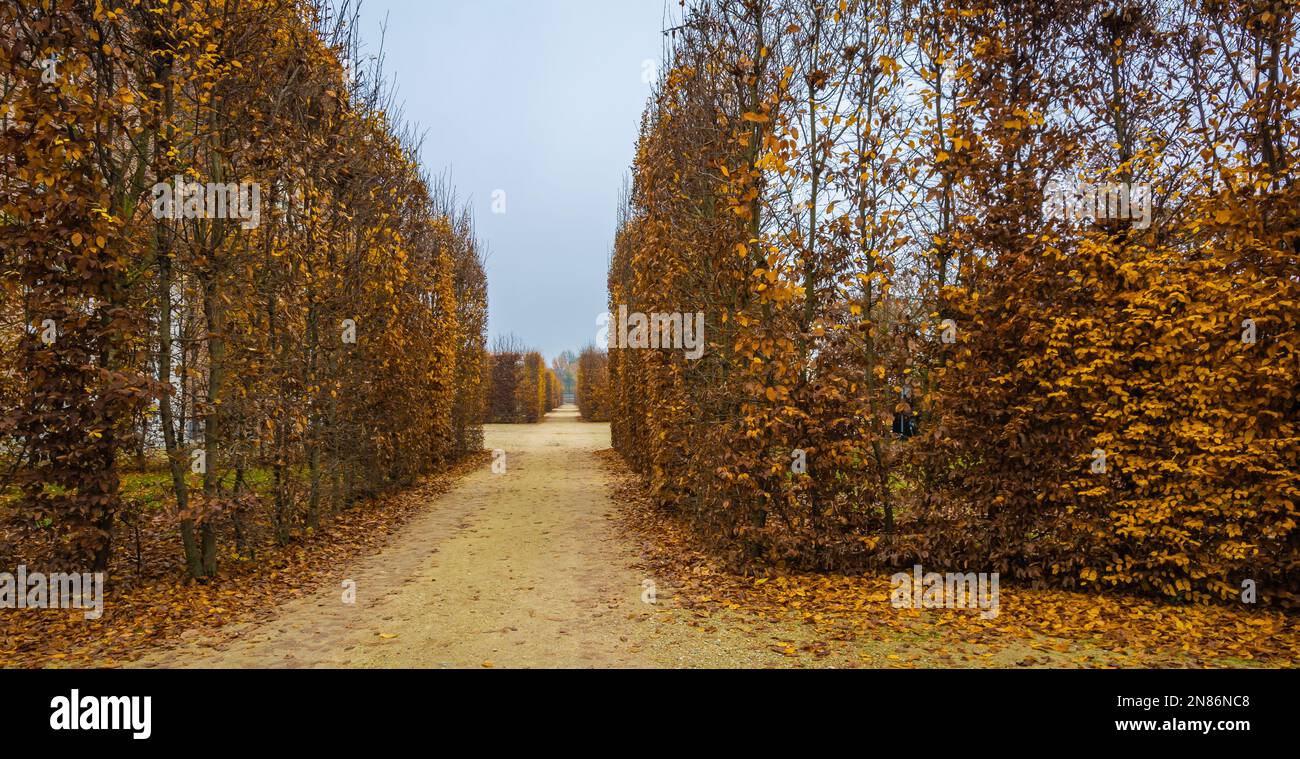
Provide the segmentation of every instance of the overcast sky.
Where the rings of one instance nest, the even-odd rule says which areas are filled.
[[[489,339],[511,331],[550,360],[561,351],[595,341],[597,315],[606,309],[606,267],[613,236],[618,193],[633,157],[640,117],[651,89],[642,74],[660,59],[665,0],[363,0],[361,22],[364,54],[377,52],[382,39],[388,76],[397,78],[397,100],[405,105],[405,117],[426,132],[422,160],[429,174],[448,172],[462,199],[471,199],[479,237],[488,246]],[[504,191],[505,213],[493,213],[493,192]]]

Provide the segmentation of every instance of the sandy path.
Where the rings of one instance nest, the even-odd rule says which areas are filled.
[[[607,471],[594,453],[609,446],[609,424],[584,424],[571,406],[550,414],[541,425],[487,425],[486,446],[506,451],[506,471],[495,475],[487,465],[469,474],[408,522],[381,552],[333,570],[333,583],[317,594],[284,602],[267,621],[228,626],[213,632],[192,631],[175,646],[153,652],[131,666],[160,667],[696,667],[903,666],[1075,666],[1081,653],[1102,664],[1126,665],[1123,656],[1085,644],[1069,655],[1010,641],[994,647],[971,644],[921,619],[911,632],[866,636],[824,652],[825,657],[786,658],[781,650],[813,642],[814,628],[795,619],[768,620],[742,611],[693,612],[675,605],[670,587],[657,583],[656,604],[642,602],[644,576],[633,569],[638,553],[618,531]],[[356,603],[343,603],[342,581],[355,580]]]
[[[228,629],[217,635],[199,635],[137,661],[136,666],[185,667],[503,667],[752,666],[772,657],[673,623],[683,613],[663,603],[653,605],[642,602],[643,578],[628,567],[636,558],[617,534],[603,469],[593,453],[609,446],[609,425],[581,423],[574,408],[565,406],[537,425],[487,425],[486,446],[506,451],[506,473],[494,474],[488,466],[473,472],[415,517],[381,553],[341,568],[332,586],[315,595],[284,603],[273,620]],[[356,603],[343,603],[342,581],[356,580]]]

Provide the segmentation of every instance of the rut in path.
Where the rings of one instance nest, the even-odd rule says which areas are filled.
[[[185,667],[293,667],[672,666],[744,664],[730,646],[677,627],[670,618],[679,611],[641,601],[643,577],[629,568],[636,556],[617,533],[603,467],[593,452],[609,447],[609,425],[580,422],[574,408],[565,406],[535,425],[487,425],[486,447],[506,451],[506,473],[495,475],[487,465],[467,476],[410,521],[380,553],[339,569],[339,575],[318,594],[286,602],[271,621],[237,627],[216,639],[199,636],[140,660],[138,666]],[[342,581],[356,581],[356,603],[343,604]]]

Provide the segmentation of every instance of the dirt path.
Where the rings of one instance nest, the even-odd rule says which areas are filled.
[[[686,613],[662,602],[651,604],[642,601],[644,578],[629,568],[637,557],[617,533],[603,469],[594,452],[609,446],[609,425],[581,423],[574,408],[565,406],[537,425],[487,425],[486,446],[505,451],[506,472],[495,475],[488,466],[472,473],[414,518],[382,552],[341,570],[330,588],[312,596],[284,603],[273,620],[194,637],[135,662],[136,667],[485,667],[762,666],[780,659],[757,644],[718,637],[678,623]],[[356,603],[344,604],[342,582],[355,580]]]
[[[677,605],[672,588],[659,579],[654,604],[643,601],[645,575],[631,567],[646,564],[620,525],[616,504],[610,499],[612,474],[595,453],[609,446],[609,425],[582,423],[571,406],[552,413],[539,425],[487,425],[486,446],[505,451],[506,471],[497,474],[485,465],[433,500],[377,554],[332,570],[333,582],[317,594],[284,602],[270,620],[229,626],[210,632],[192,631],[173,647],[156,651],[130,666],[159,667],[578,667],[1134,666],[1142,663],[1140,645],[1112,648],[1089,641],[1085,631],[1073,641],[1018,635],[979,643],[952,629],[940,612],[902,612],[905,622],[840,637],[807,623],[811,612],[774,617],[722,603],[702,611]],[[900,621],[882,599],[862,609],[860,622]],[[1160,661],[1161,666],[1241,665],[1237,662],[1179,661]],[[355,580],[355,603],[344,603],[342,583]],[[841,641],[829,647],[819,634]]]

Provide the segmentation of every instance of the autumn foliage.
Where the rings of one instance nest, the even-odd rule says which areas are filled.
[[[588,345],[579,355],[577,362],[575,390],[576,403],[583,419],[587,421],[600,422],[610,421],[609,368],[609,358],[607,352]]]
[[[544,370],[544,385],[545,401],[543,409],[544,412],[549,412],[561,405],[561,400],[562,386],[561,381],[554,369],[547,367]]]
[[[159,450],[172,492],[164,513],[189,575],[212,577],[222,556],[249,558],[263,539],[286,543],[371,496],[397,489],[481,447],[486,284],[469,217],[446,185],[421,175],[413,133],[390,118],[379,70],[360,70],[352,22],[316,2],[138,2],[56,0],[0,5],[0,348],[0,454],[18,497],[4,503],[5,521],[41,527],[18,546],[4,546],[4,564],[59,562],[105,569],[125,515],[142,507],[120,496],[121,473],[129,457],[146,460]],[[211,188],[239,184],[239,215]],[[177,194],[171,207],[159,187],[170,193],[198,183],[208,196]]]
[[[484,389],[488,420],[494,423],[537,423],[559,403],[558,379],[539,353],[525,348],[520,340],[512,335],[497,337],[489,358],[490,369]]]
[[[995,571],[1025,582],[1063,587],[1108,588],[1200,601],[1239,599],[1248,583],[1265,603],[1300,602],[1300,427],[1300,167],[1300,55],[1295,4],[1263,0],[1184,4],[942,0],[744,0],[689,9],[647,113],[609,271],[610,310],[705,312],[707,350],[695,361],[679,350],[611,349],[608,367],[613,445],[649,481],[654,501],[683,515],[740,567],[847,568],[922,564],[937,570]],[[1100,212],[1078,219],[1051,208],[1055,184],[1134,187],[1132,216]]]

